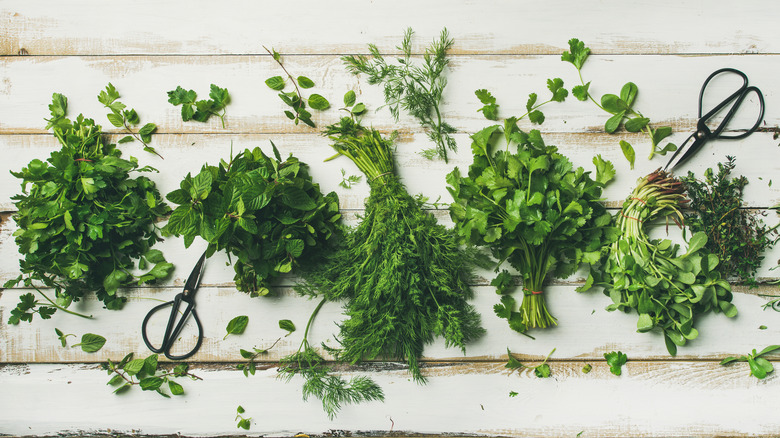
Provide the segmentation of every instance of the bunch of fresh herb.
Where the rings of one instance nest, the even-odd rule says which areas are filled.
[[[307,109],[307,101],[309,107],[316,110],[321,111],[327,110],[330,106],[329,100],[319,94],[313,93],[306,99],[299,89],[311,89],[316,85],[310,78],[303,76],[299,76],[295,78],[288,72],[281,59],[281,55],[274,49],[270,50],[264,46],[264,48],[280,66],[295,89],[295,91],[287,92],[283,92],[287,82],[282,76],[275,76],[268,78],[265,82],[268,87],[276,91],[280,91],[279,98],[294,111],[286,110],[283,113],[298,126],[299,121],[311,127],[315,127],[315,123],[311,119],[311,114]]]
[[[604,357],[610,367],[610,372],[615,375],[620,376],[622,373],[622,367],[628,360],[628,356],[620,351],[613,351],[606,353],[604,353]]]
[[[203,380],[189,372],[189,364],[185,363],[175,364],[170,371],[158,368],[158,355],[154,354],[144,359],[133,359],[133,353],[129,353],[120,362],[115,363],[110,360],[101,366],[112,376],[106,385],[118,386],[113,392],[118,395],[134,386],[138,386],[145,391],[154,391],[164,397],[169,398],[169,394],[163,391],[162,387],[166,383],[172,395],[183,395],[184,391],[182,385],[172,379],[186,377],[195,380]]]
[[[450,135],[455,132],[455,128],[443,121],[441,110],[442,97],[447,82],[443,74],[449,63],[447,52],[455,42],[450,37],[446,28],[442,30],[438,40],[434,40],[424,52],[422,65],[415,65],[412,59],[412,29],[408,28],[405,32],[401,45],[397,48],[403,53],[403,57],[397,59],[398,65],[389,64],[374,44],[368,46],[371,58],[362,55],[346,56],[342,58],[350,72],[357,75],[362,73],[367,75],[369,84],[383,84],[385,101],[393,117],[398,121],[401,109],[418,119],[421,125],[428,130],[428,137],[435,143],[435,148],[422,151],[423,155],[430,159],[438,155],[447,162],[447,149],[455,151],[457,147],[456,140]]]
[[[425,344],[433,341],[435,335],[444,337],[446,345],[456,346],[465,351],[465,344],[483,334],[478,315],[467,301],[471,296],[471,267],[476,258],[474,252],[461,247],[454,232],[437,223],[435,217],[422,209],[419,201],[409,194],[395,173],[393,140],[384,137],[376,130],[364,127],[351,118],[342,118],[339,123],[327,127],[326,132],[337,152],[353,161],[366,176],[371,191],[361,223],[346,236],[340,248],[329,256],[330,262],[319,269],[304,273],[306,283],[297,289],[303,293],[322,296],[331,301],[345,300],[347,319],[340,324],[340,348],[336,353],[340,360],[351,363],[382,357],[405,359],[415,380],[424,381],[418,362]]]
[[[681,179],[685,186],[690,203],[691,212],[684,215],[686,224],[693,232],[704,232],[708,237],[706,248],[720,258],[718,269],[724,277],[735,276],[752,287],[757,287],[755,275],[764,258],[763,254],[777,242],[777,226],[770,228],[755,214],[744,208],[742,196],[744,187],[749,182],[745,176],[734,178],[729,177],[735,166],[735,158],[728,155],[726,163],[718,163],[718,171],[715,175],[711,167],[704,172],[704,181],[697,180],[692,172]]]
[[[592,285],[603,286],[605,292],[614,302],[606,308],[610,311],[635,309],[639,315],[637,326],[638,332],[647,332],[656,328],[662,330],[669,354],[676,355],[677,348],[696,338],[699,333],[694,327],[695,317],[710,311],[723,313],[728,317],[736,316],[738,309],[731,303],[732,297],[729,283],[723,279],[717,268],[720,259],[705,248],[708,239],[704,231],[691,235],[685,254],[678,254],[680,246],[667,239],[650,239],[647,234],[647,224],[659,219],[670,218],[680,222],[684,219],[680,210],[686,203],[683,184],[663,171],[658,170],[640,179],[632,194],[627,199],[614,219],[621,235],[605,252],[600,271],[592,270],[582,290],[588,289]]]
[[[339,376],[332,373],[332,367],[328,366],[325,360],[308,342],[308,335],[311,325],[322,306],[327,302],[327,298],[321,300],[312,313],[307,324],[301,344],[296,352],[281,359],[281,364],[278,370],[278,377],[289,382],[294,376],[299,375],[304,378],[303,391],[303,398],[305,402],[312,395],[321,401],[323,409],[330,419],[334,419],[343,405],[377,400],[384,401],[384,394],[381,388],[371,378],[363,376],[353,377],[348,381]]]
[[[774,370],[773,365],[766,359],[762,356],[770,353],[776,350],[780,349],[780,345],[771,345],[758,352],[754,348],[751,353],[746,356],[732,357],[727,357],[720,362],[721,365],[726,365],[733,362],[748,362],[750,370],[750,375],[752,375],[759,379],[763,379]]]
[[[511,351],[507,348],[508,361],[505,365],[505,367],[513,371],[524,368],[528,368],[534,371],[534,374],[539,378],[547,378],[551,376],[551,370],[547,362],[551,355],[555,352],[555,348],[546,356],[542,363],[534,367],[529,367],[521,363],[517,358],[512,355]]]
[[[119,309],[127,299],[116,294],[119,287],[150,282],[167,277],[174,265],[166,262],[161,252],[149,248],[160,240],[155,221],[169,211],[152,181],[143,175],[132,179],[129,173],[155,170],[149,167],[139,168],[136,158],[122,159],[120,150],[106,141],[100,126],[80,115],[73,121],[66,118],[67,100],[63,95],[54,93],[50,108],[52,116],[47,125],[59,141],[62,149],[52,152],[47,161],[33,160],[19,172],[10,172],[22,181],[22,194],[12,197],[18,211],[12,216],[19,228],[14,234],[20,253],[25,257],[20,261],[21,275],[5,283],[4,287],[12,287],[19,284],[36,289],[49,303],[44,305],[35,300],[32,294],[22,295],[20,304],[11,311],[10,324],[32,320],[34,312],[46,320],[58,309],[74,314],[66,309],[70,303],[93,291],[108,309]],[[37,288],[40,283],[55,291],[55,302]],[[132,272],[136,267],[147,271],[139,274]],[[155,264],[147,270],[148,264]]]
[[[114,127],[123,128],[129,134],[118,141],[119,144],[130,142],[137,140],[143,145],[145,151],[155,154],[161,158],[163,158],[155,149],[148,144],[151,140],[151,135],[157,130],[157,126],[153,123],[148,123],[139,129],[137,133],[132,130],[131,127],[140,124],[140,119],[137,113],[134,109],[126,109],[126,105],[118,101],[120,95],[112,84],[108,83],[105,91],[101,91],[98,96],[98,101],[112,112],[106,116],[110,122]]]
[[[632,82],[626,83],[622,88],[619,96],[612,94],[606,94],[601,97],[600,103],[596,101],[594,97],[589,90],[591,82],[585,83],[582,77],[582,68],[590,53],[590,49],[580,40],[573,38],[569,40],[569,51],[563,51],[561,59],[574,65],[578,72],[581,85],[575,86],[572,90],[572,94],[580,101],[591,100],[596,106],[613,115],[605,122],[605,131],[611,134],[617,131],[623,125],[627,132],[645,132],[651,140],[651,150],[648,159],[652,159],[656,154],[663,155],[676,150],[677,146],[668,142],[662,149],[659,142],[673,133],[671,127],[664,126],[655,128],[651,127],[649,119],[633,108],[634,102],[638,93],[638,87]],[[632,170],[634,166],[635,154],[634,149],[628,142],[621,140],[620,145],[624,155],[629,162]]]
[[[450,214],[462,239],[472,244],[489,247],[500,266],[505,260],[523,276],[523,300],[518,313],[514,298],[507,293],[512,286],[511,275],[506,270],[492,282],[503,296],[494,309],[499,317],[507,319],[511,328],[519,332],[556,325],[556,321],[546,308],[543,286],[549,272],[559,278],[569,277],[581,264],[598,262],[601,246],[616,234],[608,227],[611,217],[600,201],[602,189],[615,175],[613,165],[597,156],[593,159],[598,172],[594,181],[582,167],[574,169],[572,163],[553,146],[546,146],[538,130],[526,133],[518,129],[515,118],[510,118],[502,125],[489,126],[472,136],[473,163],[464,177],[456,167],[447,177],[448,188],[455,201],[450,208]],[[503,149],[495,147],[499,137],[507,144]],[[510,152],[511,144],[516,147],[517,153]]]
[[[193,90],[186,90],[180,86],[173,90],[167,92],[168,98],[168,102],[175,106],[181,105],[181,115],[183,121],[195,120],[199,122],[206,122],[213,115],[219,117],[223,128],[225,128],[225,119],[226,111],[225,107],[231,102],[230,94],[226,88],[222,88],[212,83],[210,86],[209,100],[197,100],[197,93]]]
[[[207,256],[223,249],[237,258],[234,264],[237,289],[257,296],[269,293],[269,282],[281,274],[290,272],[294,265],[316,261],[315,254],[323,249],[333,235],[340,217],[337,195],[332,192],[324,196],[309,174],[307,165],[292,156],[282,162],[279,152],[272,143],[274,157],[268,157],[258,148],[247,150],[227,162],[221,161],[218,167],[205,165],[196,177],[188,174],[177,189],[167,195],[167,199],[178,206],[172,213],[164,231],[177,236],[183,236],[187,248],[198,235],[208,242]]]

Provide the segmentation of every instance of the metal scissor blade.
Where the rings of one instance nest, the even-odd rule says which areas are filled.
[[[204,252],[196,264],[184,285],[184,289],[185,293],[189,292],[189,296],[198,288],[202,274],[205,266],[206,254],[206,250]]]
[[[676,166],[690,158],[693,154],[701,145],[700,139],[696,138],[697,131],[690,135],[678,148],[671,157],[663,168],[664,171],[671,172]],[[693,139],[695,140],[689,145],[689,142]]]

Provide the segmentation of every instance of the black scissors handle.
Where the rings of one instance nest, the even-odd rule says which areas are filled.
[[[177,294],[174,300],[161,304],[155,307],[147,314],[142,323],[142,337],[147,347],[154,353],[163,353],[165,357],[171,360],[183,360],[188,358],[195,354],[200,347],[203,339],[203,328],[196,311],[194,307],[194,296],[190,295],[185,295],[185,292]],[[192,314],[198,328],[198,336],[196,345],[191,351],[183,355],[176,356],[171,354],[170,351],[182,330],[190,314]],[[171,307],[170,314],[162,342],[162,344],[159,348],[152,345],[147,336],[147,324],[153,315],[169,306]],[[182,302],[187,304],[180,319],[176,318]]]
[[[722,68],[712,73],[704,82],[700,91],[699,101],[697,130],[703,134],[697,134],[697,137],[730,139],[736,139],[745,138],[756,130],[762,121],[764,113],[764,99],[760,90],[754,86],[748,86],[748,77],[742,72],[733,68]],[[734,92],[705,114],[702,114],[703,110],[703,99],[706,88],[710,81],[721,73],[733,73],[742,78],[742,85]],[[734,116],[747,95],[754,92],[759,101],[759,114],[755,123],[752,127],[743,133],[731,135],[724,135],[722,132]],[[732,105],[721,122],[713,131],[707,125],[708,121],[725,107],[730,104]]]

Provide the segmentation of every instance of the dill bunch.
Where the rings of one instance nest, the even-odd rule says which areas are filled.
[[[770,228],[758,216],[743,208],[743,191],[749,180],[743,176],[730,178],[731,171],[735,168],[735,158],[728,155],[726,163],[718,163],[718,171],[716,175],[711,167],[704,172],[704,181],[696,179],[692,172],[681,179],[687,190],[692,212],[685,215],[685,221],[692,232],[704,231],[708,238],[706,248],[720,258],[720,264],[718,268],[722,275],[737,277],[753,288],[758,286],[755,275],[763,260],[765,251],[773,247],[777,240],[777,226]]]
[[[465,353],[465,344],[483,335],[479,316],[467,300],[473,295],[470,287],[471,267],[478,259],[476,253],[460,247],[455,234],[436,222],[435,217],[421,209],[421,201],[410,196],[394,171],[393,142],[373,129],[364,128],[350,118],[342,118],[340,122],[325,129],[338,153],[351,159],[367,177],[372,190],[361,223],[347,234],[339,250],[333,253],[323,268],[304,275],[306,282],[298,291],[307,294],[320,294],[329,301],[345,300],[346,320],[340,324],[338,359],[352,364],[381,357],[402,358],[407,362],[411,374],[418,383],[425,383],[419,363],[425,344],[433,341],[436,336],[444,337],[446,345],[460,347]]]
[[[428,130],[428,135],[437,147],[422,151],[422,155],[430,159],[438,155],[447,162],[447,149],[456,150],[457,144],[450,134],[455,133],[455,128],[443,121],[440,106],[444,89],[448,80],[442,75],[449,64],[447,53],[455,41],[449,36],[447,29],[443,29],[438,39],[433,41],[425,50],[422,65],[415,65],[412,61],[412,42],[413,30],[409,27],[405,32],[401,45],[396,48],[403,53],[403,58],[397,58],[398,65],[389,64],[374,44],[368,46],[371,58],[361,55],[341,57],[349,71],[356,75],[361,74],[367,75],[369,84],[383,84],[385,101],[393,117],[398,121],[401,109],[418,119],[421,125]]]

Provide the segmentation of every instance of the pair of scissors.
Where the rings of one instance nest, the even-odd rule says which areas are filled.
[[[205,251],[198,261],[185,283],[183,291],[175,296],[173,300],[159,305],[150,310],[144,319],[142,325],[142,337],[147,347],[154,353],[163,353],[169,360],[184,360],[195,354],[201,346],[203,339],[203,328],[195,309],[195,297],[205,264],[206,254]],[[182,330],[190,314],[194,317],[198,330],[198,336],[196,345],[190,352],[182,355],[172,355],[170,351]],[[162,341],[162,345],[158,348],[153,346],[147,337],[147,324],[152,316],[168,306],[172,307]],[[186,305],[177,323],[177,317],[182,303]]]
[[[745,138],[756,130],[762,121],[764,113],[764,99],[760,90],[754,86],[748,86],[748,77],[742,72],[732,68],[722,68],[712,73],[705,81],[700,91],[699,100],[697,130],[687,138],[683,144],[676,150],[664,168],[669,171],[688,159],[704,145],[709,139],[738,139]],[[704,115],[702,115],[703,107],[703,99],[706,87],[713,78],[724,73],[727,74],[732,73],[738,75],[742,80],[742,84],[739,88]],[[760,112],[754,125],[746,131],[739,134],[722,134],[723,130],[735,114],[744,100],[751,93],[755,93],[759,103]],[[718,126],[712,129],[707,125],[708,121],[728,105],[732,105]],[[693,139],[692,143],[688,146],[686,145]]]

